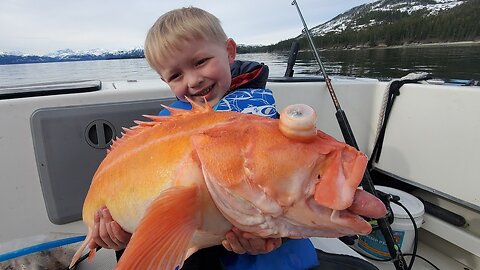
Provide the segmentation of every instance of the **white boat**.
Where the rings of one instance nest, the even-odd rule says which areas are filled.
[[[167,85],[160,80],[103,82],[91,81],[27,86],[1,90],[0,95],[0,214],[0,247],[19,239],[50,233],[86,234],[86,228],[81,221],[81,207],[93,173],[103,156],[110,140],[121,132],[121,126],[133,126],[133,119],[143,119],[141,114],[156,114],[162,104],[167,104],[175,100]],[[467,86],[412,83],[403,85],[391,111],[380,158],[372,175],[377,184],[390,185],[416,195],[433,204],[462,216],[466,221],[466,225],[456,226],[427,212],[419,230],[418,254],[427,259],[441,269],[480,269],[480,123],[480,87]],[[347,115],[354,134],[361,150],[368,155],[372,152],[377,134],[377,126],[385,92],[390,83],[369,79],[334,77],[332,82],[339,101]],[[320,78],[270,78],[266,87],[273,90],[279,110],[290,104],[303,103],[312,106],[318,114],[317,127],[343,141],[343,139],[328,90]],[[363,257],[339,240],[315,238],[313,242],[317,248],[327,252]],[[81,262],[79,269],[112,269],[116,263],[112,251],[101,250],[93,263]],[[417,257],[413,269],[435,269],[426,262]],[[369,261],[380,269],[395,269],[392,263]]]

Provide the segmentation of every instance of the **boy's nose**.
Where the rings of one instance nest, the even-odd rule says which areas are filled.
[[[196,73],[192,73],[187,76],[187,83],[189,88],[197,88],[201,86],[204,80],[203,76],[200,76],[202,75]]]

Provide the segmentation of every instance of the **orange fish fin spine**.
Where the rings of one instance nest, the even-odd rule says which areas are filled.
[[[114,150],[117,147],[130,138],[133,137],[149,128],[153,127],[159,123],[167,121],[166,119],[165,121],[158,119],[160,118],[155,118],[155,116],[145,116],[146,118],[153,119],[157,119],[151,122],[139,121],[135,121],[133,122],[137,125],[130,128],[122,127],[122,133],[121,131],[122,136],[121,138],[117,137],[114,139],[111,145],[109,151],[108,149],[107,154]]]
[[[166,122],[172,119],[170,118],[172,117],[166,116],[149,115],[142,115],[142,116],[151,120],[155,122]],[[141,125],[143,123],[147,123],[149,122],[144,122],[138,121]],[[133,121],[136,123],[137,123],[137,121]]]
[[[82,243],[81,245],[72,258],[71,262],[69,266],[69,269],[71,269],[82,255],[83,252],[88,245],[92,238],[92,231],[90,227],[89,230],[85,239]],[[92,249],[91,251],[90,249],[89,257],[89,261],[93,260],[95,249]],[[92,250],[94,252],[92,256]]]
[[[191,110],[188,110],[176,108],[164,105],[160,105],[163,107],[168,110],[171,116],[175,116],[190,115],[193,113]]]
[[[116,269],[157,269],[174,270],[177,266],[182,267],[190,242],[195,231],[199,227],[200,221],[199,211],[200,201],[198,194],[199,190],[197,186],[190,187],[173,187],[164,191],[150,206],[133,235],[118,264]]]
[[[89,262],[91,263],[93,260],[96,254],[96,249],[90,249],[88,257],[87,261],[88,259],[88,263]]]
[[[169,111],[171,116],[185,116],[200,113],[204,113],[211,112],[213,111],[212,107],[208,104],[207,100],[204,97],[204,103],[203,105],[198,103],[187,97],[184,98],[192,105],[192,109],[188,110],[177,108],[172,107],[164,105],[160,105]]]
[[[200,104],[194,101],[188,97],[185,97],[185,98],[192,106],[192,112],[196,112],[194,113],[201,112],[208,112],[213,111],[212,107],[209,105],[205,97],[204,98],[204,104],[203,106]]]

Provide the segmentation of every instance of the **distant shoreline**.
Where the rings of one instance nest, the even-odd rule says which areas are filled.
[[[478,41],[469,41],[449,42],[428,43],[413,43],[401,45],[393,45],[391,46],[381,45],[373,47],[364,47],[369,49],[384,48],[409,48],[428,47],[449,46],[463,46],[476,45],[480,45],[480,40]],[[361,46],[360,49],[362,49]]]
[[[348,47],[342,47],[320,48],[316,48],[320,51],[349,50],[367,50],[374,49],[372,50],[381,49],[390,49],[413,48],[425,48],[429,47],[450,46],[454,47],[467,46],[476,46],[480,45],[480,39],[475,41],[470,41],[448,42],[424,43],[412,43],[400,45],[390,45],[390,46],[382,44],[375,46],[370,46],[360,45]],[[299,52],[310,51],[310,49],[304,50],[303,49]]]

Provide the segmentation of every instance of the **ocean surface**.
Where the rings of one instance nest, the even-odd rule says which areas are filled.
[[[337,75],[375,78],[382,79],[400,78],[412,72],[428,72],[436,79],[480,79],[480,45],[477,44],[446,46],[445,45],[412,47],[361,49],[337,50],[326,50],[318,52],[329,76]],[[105,81],[128,80],[160,79],[158,75],[149,67],[145,59],[123,59],[119,60],[107,60],[26,64],[0,65],[0,87],[38,83],[81,80],[98,80]],[[270,76],[283,76],[287,67],[288,52],[277,53],[239,54],[236,59],[243,60],[252,60],[267,64],[270,69]],[[294,67],[294,76],[308,76],[318,74],[319,68],[311,52],[305,51],[298,54],[296,63]]]

